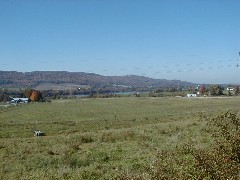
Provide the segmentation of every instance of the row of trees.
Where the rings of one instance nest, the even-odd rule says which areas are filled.
[[[12,99],[12,97],[24,98],[26,97],[30,100],[28,101],[37,102],[43,102],[44,100],[44,99],[40,91],[35,90],[31,89],[26,89],[28,90],[18,92],[12,91],[0,91],[0,102],[4,102],[11,101]]]
[[[226,89],[222,86],[220,85],[212,85],[208,87],[207,87],[204,85],[201,86],[197,89],[194,91],[198,91],[201,95],[208,94],[212,95],[213,96],[219,96],[224,95],[224,89]],[[240,90],[239,86],[236,86],[234,91],[228,90],[227,94],[225,92],[225,95],[239,95],[240,94]]]
[[[40,102],[44,101],[44,97],[51,98],[55,99],[63,97],[79,95],[79,94],[86,95],[90,95],[92,94],[96,95],[106,94],[110,94],[114,92],[118,92],[114,88],[110,89],[95,89],[97,90],[89,89],[83,89],[61,90],[57,91],[51,90],[46,90],[41,92],[33,89],[21,90],[22,89],[16,90],[10,90],[6,89],[2,90],[0,88],[0,102],[6,102],[11,100],[10,96],[11,97],[17,97],[21,98],[25,97],[29,98],[30,101],[37,102],[41,101]],[[215,85],[207,86],[203,85],[196,88],[192,87],[190,87],[187,89],[180,88],[158,89],[152,92],[155,92],[153,93],[172,92],[179,92],[184,93],[184,91],[189,91],[187,92],[195,93],[199,92],[200,95],[206,95],[219,96],[224,95],[224,87],[220,85]],[[238,95],[240,94],[240,90],[239,86],[235,86],[235,90],[234,91],[230,91],[230,89],[227,93],[225,90],[225,95]],[[140,92],[145,89],[131,89],[137,92]],[[122,92],[125,92],[130,89],[124,89],[123,87]]]

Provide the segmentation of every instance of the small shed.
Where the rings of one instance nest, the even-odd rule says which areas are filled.
[[[197,94],[187,94],[187,97],[197,97]]]
[[[29,101],[29,99],[27,98],[13,98],[11,102],[12,103],[16,104],[19,103],[28,103]]]
[[[37,130],[33,131],[35,132],[35,136],[37,137],[41,136],[45,136],[44,132]]]

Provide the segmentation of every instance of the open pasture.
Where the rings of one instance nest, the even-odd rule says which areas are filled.
[[[123,98],[82,98],[71,100],[57,100],[50,103],[31,103],[17,106],[5,107],[1,107],[0,112],[0,156],[1,160],[0,167],[0,179],[7,179],[112,179],[124,179],[124,177],[141,177],[143,179],[152,179],[151,169],[160,152],[167,151],[174,151],[179,147],[183,147],[187,144],[191,143],[195,148],[202,149],[208,148],[213,141],[206,131],[206,124],[208,119],[212,117],[220,111],[226,111],[229,109],[236,109],[239,113],[240,97],[222,98],[175,98],[125,97]],[[34,137],[33,129],[44,131],[47,136],[41,137]],[[180,171],[184,171],[185,167],[175,166]]]

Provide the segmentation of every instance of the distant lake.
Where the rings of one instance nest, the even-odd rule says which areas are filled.
[[[117,92],[111,93],[107,93],[105,94],[109,94],[122,95],[130,95],[138,93],[138,92],[133,91],[131,92]]]
[[[117,92],[103,93],[98,93],[101,95],[109,95],[107,94],[111,95],[109,94],[116,95],[133,95],[137,93],[140,93],[138,92],[133,91],[129,92]],[[91,94],[81,94],[77,95],[73,95],[76,97],[80,97],[79,98],[83,97],[87,97]]]

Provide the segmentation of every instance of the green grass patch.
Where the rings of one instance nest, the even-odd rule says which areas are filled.
[[[211,131],[206,127],[209,120],[221,111],[226,111],[229,109],[235,109],[239,113],[240,98],[173,98],[126,97],[122,98],[114,98],[100,99],[86,98],[70,100],[57,100],[50,103],[31,103],[18,106],[0,108],[0,156],[1,160],[0,167],[0,179],[7,179],[105,179],[152,179],[161,177],[171,179],[179,175],[180,179],[198,177],[187,172],[194,169],[195,160],[193,155],[189,154],[191,148],[203,151],[211,147],[214,143],[214,139],[211,135]],[[34,137],[33,129],[42,130],[46,135],[42,137]],[[168,172],[170,168],[172,171]]]

